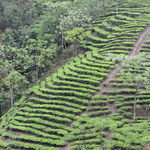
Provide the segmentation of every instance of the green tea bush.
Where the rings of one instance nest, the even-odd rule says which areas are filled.
[[[31,105],[31,107],[33,103],[38,104],[47,104],[51,105],[52,104],[59,105],[63,105],[69,107],[77,108],[83,110],[87,107],[86,106],[83,106],[83,104],[80,104],[71,102],[71,103],[66,101],[58,100],[51,100],[41,99],[37,97],[32,97],[28,100],[30,100],[31,103],[32,101]],[[88,102],[87,100],[85,104],[84,102],[84,105],[87,105],[88,103]]]
[[[94,42],[98,43],[96,42],[101,43],[105,42],[103,43],[105,43],[109,40],[105,39],[102,39],[104,38],[97,37],[93,35],[92,36],[92,31],[87,31],[86,34],[87,37]]]

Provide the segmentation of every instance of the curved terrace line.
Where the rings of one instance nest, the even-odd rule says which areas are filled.
[[[141,47],[141,46],[148,38],[149,34],[148,34],[150,31],[150,25],[148,25],[146,29],[140,34],[142,35],[140,35],[138,40],[134,46],[134,47],[130,54],[129,55],[129,56],[133,56],[141,52],[139,51]],[[118,73],[121,68],[121,64],[123,63],[118,63],[118,65],[117,63],[118,67],[113,69],[109,74],[105,80],[103,82],[109,83],[109,80],[115,77],[115,74]]]

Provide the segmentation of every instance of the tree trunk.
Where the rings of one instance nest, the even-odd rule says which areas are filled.
[[[2,115],[2,103],[0,103],[0,118]]]
[[[36,79],[38,83],[38,75],[39,71],[38,64],[39,59],[38,58],[38,52],[36,50],[36,59],[35,57],[36,65]]]
[[[13,116],[13,103],[14,99],[13,94],[13,86],[14,85],[10,86],[10,91],[11,103],[12,114]]]
[[[63,30],[62,33],[62,49],[64,49],[64,39]]]
[[[133,119],[135,122],[136,112],[136,106],[137,98],[138,88],[138,84],[136,87],[136,91],[134,97],[134,112]]]
[[[36,64],[36,76],[38,82],[38,64]]]
[[[74,43],[74,54],[72,55],[77,56],[76,47],[76,45],[78,44]]]

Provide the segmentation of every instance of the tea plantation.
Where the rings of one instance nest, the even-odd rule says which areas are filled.
[[[112,7],[111,11],[107,11],[99,20],[94,23],[86,33],[87,37],[86,40],[79,42],[82,49],[86,50],[85,54],[80,54],[69,61],[62,67],[57,70],[38,85],[34,86],[26,91],[26,94],[19,100],[21,101],[15,103],[13,113],[11,109],[1,118],[0,129],[0,149],[3,150],[84,150],[146,150],[150,149],[150,85],[145,85],[141,86],[138,92],[138,97],[136,105],[136,117],[133,121],[133,116],[135,89],[135,83],[125,84],[124,79],[120,73],[121,70],[126,70],[128,73],[128,67],[121,67],[121,62],[114,62],[107,59],[109,53],[112,53],[119,57],[121,54],[133,56],[142,53],[146,53],[146,66],[137,70],[137,74],[139,74],[146,69],[150,69],[150,2],[142,2],[136,5],[131,3],[120,3],[118,10],[118,14],[116,14],[116,9]]]

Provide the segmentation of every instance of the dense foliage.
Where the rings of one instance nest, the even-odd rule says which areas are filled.
[[[82,32],[87,29],[94,20],[99,17],[95,14],[101,14],[108,7],[114,5],[113,0],[105,2],[92,0],[93,1],[63,1],[41,0],[27,0],[23,1],[19,0],[12,1],[6,0],[2,0],[0,3],[0,31],[1,35],[0,54],[1,59],[0,66],[1,82],[0,86],[2,90],[1,91],[0,98],[2,102],[3,111],[8,109],[10,106],[9,100],[12,94],[8,90],[5,80],[8,79],[8,75],[13,71],[17,71],[26,81],[26,83],[33,83],[38,81],[42,74],[48,70],[52,70],[53,64],[59,59],[61,54],[63,50],[67,45],[74,44],[74,54],[75,56],[77,44],[79,44],[79,41],[86,37],[81,32],[77,33],[78,31],[74,29],[78,27]],[[14,99],[18,99],[22,96],[21,92],[25,89],[24,83],[19,88],[13,87],[13,95]],[[68,40],[69,33],[72,30],[80,40]],[[80,34],[82,34],[81,38]],[[70,39],[73,37],[69,37]]]
[[[1,114],[0,131],[0,149],[4,150],[8,149],[15,150],[25,149],[36,150],[57,150],[63,148],[74,150],[99,150],[103,149],[108,150],[119,149],[126,150],[130,149],[135,150],[148,149],[150,141],[150,120],[149,116],[150,108],[150,90],[149,81],[149,67],[150,59],[149,55],[150,41],[146,39],[150,36],[148,35],[150,20],[149,14],[150,8],[150,2],[139,0],[135,2],[131,0],[126,1],[108,0],[77,0],[71,1],[57,0],[27,0],[23,1],[19,0],[14,1],[6,0],[0,1],[0,19],[4,20],[0,24],[1,28],[0,61],[0,93]],[[71,52],[72,57],[67,63],[60,66],[55,65],[63,56],[65,60]],[[141,54],[131,57],[124,55],[133,55],[132,51],[135,46],[138,41]],[[113,72],[116,68],[115,63],[120,64],[120,60],[125,62],[114,77]],[[114,62],[111,55],[116,57]],[[11,109],[5,113],[10,107]],[[142,31],[144,34],[140,35]],[[81,54],[78,53],[83,50]]]

